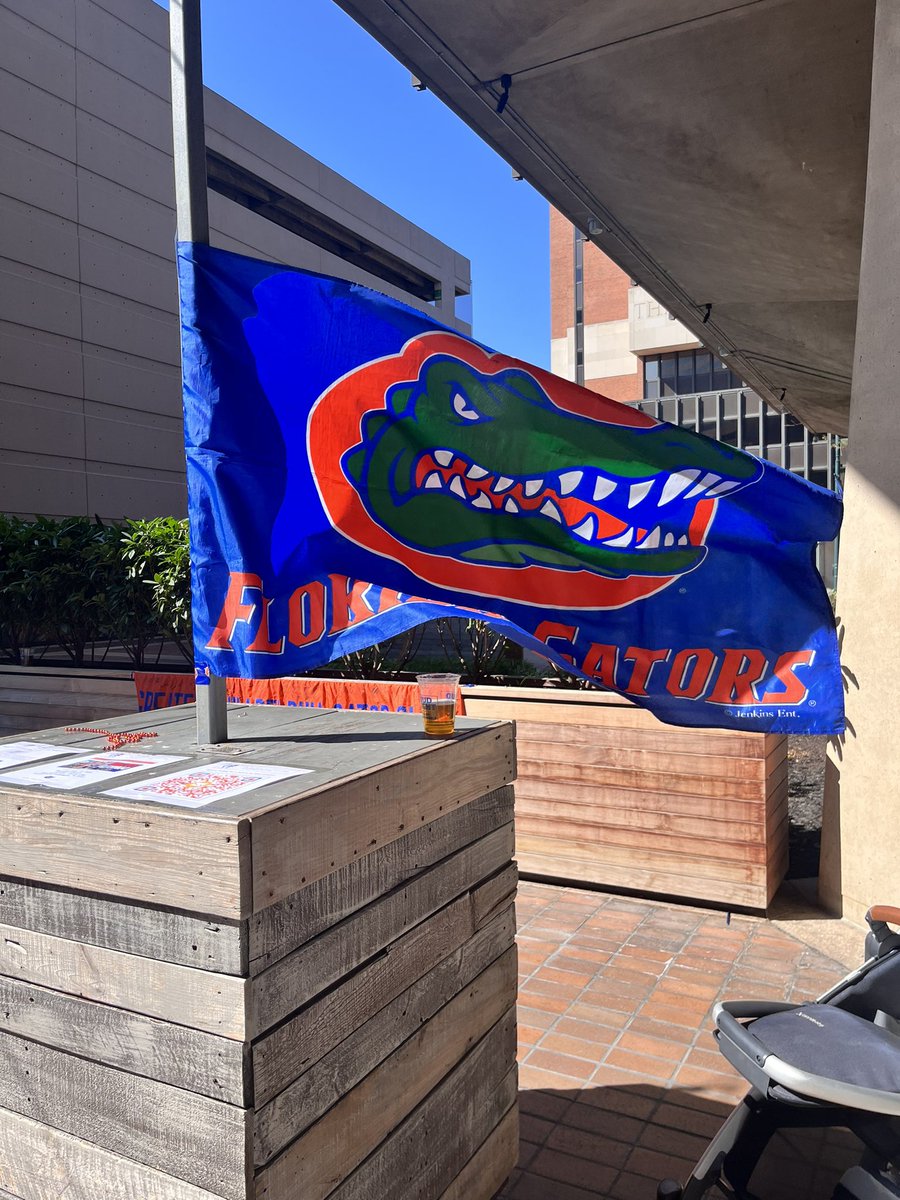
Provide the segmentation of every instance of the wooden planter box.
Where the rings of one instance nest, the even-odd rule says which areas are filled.
[[[0,737],[46,729],[51,726],[89,724],[108,717],[136,712],[135,688],[131,672],[127,670],[80,670],[76,668],[24,667],[5,663],[0,668]]]
[[[419,717],[235,706],[229,714],[233,740],[221,753],[197,755],[193,706],[106,722],[114,728],[158,731],[141,749],[187,755],[187,762],[155,769],[164,774],[213,758],[302,766],[313,771],[195,810],[104,796],[102,786],[67,792],[0,784],[0,1193],[24,1200],[326,1200],[490,1200],[510,1173],[517,1157],[513,826],[514,749],[511,726],[463,719],[461,735],[446,743],[424,738]],[[49,730],[30,739],[81,749],[104,749],[101,739]]]
[[[766,908],[785,875],[788,849],[787,744],[786,736],[671,727],[624,699],[609,694],[539,688],[465,687],[466,712],[473,717],[516,720],[518,763],[516,794],[517,856],[522,873],[758,910]]]

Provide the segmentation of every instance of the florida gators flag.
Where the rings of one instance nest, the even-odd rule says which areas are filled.
[[[831,734],[843,728],[841,679],[832,611],[813,562],[815,543],[835,538],[841,516],[838,498],[767,462],[643,414],[491,350],[396,301],[359,286],[198,245],[179,246],[196,659],[220,675],[254,678],[302,672],[437,616],[484,615],[502,632],[597,686],[622,692],[672,724]]]

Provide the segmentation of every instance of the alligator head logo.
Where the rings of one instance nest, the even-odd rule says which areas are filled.
[[[436,586],[547,607],[618,608],[657,592],[702,563],[719,499],[758,478],[760,467],[752,458],[504,357],[491,354],[453,334],[437,332],[414,337],[398,355],[365,364],[335,383],[318,400],[308,423],[310,460],[322,501],[334,527],[356,543],[405,565]]]

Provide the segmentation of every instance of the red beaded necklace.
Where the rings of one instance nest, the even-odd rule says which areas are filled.
[[[154,732],[111,732],[105,729],[82,727],[67,727],[64,732],[71,733],[85,733],[106,736],[108,749],[115,750],[124,745],[137,743],[145,739],[155,738],[159,735]]]

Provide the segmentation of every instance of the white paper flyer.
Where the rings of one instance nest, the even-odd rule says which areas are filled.
[[[63,760],[35,765],[0,775],[0,781],[25,786],[37,786],[67,790],[108,782],[110,777],[148,770],[184,760],[184,756],[134,753],[123,751],[110,751],[100,753],[81,755]]]
[[[195,767],[142,782],[135,782],[107,791],[103,794],[137,800],[146,800],[192,808],[196,808],[294,776],[309,773],[306,769],[227,760]]]
[[[75,751],[72,746],[62,748],[32,741],[18,741],[0,745],[0,767],[11,767],[57,756],[71,756]]]

